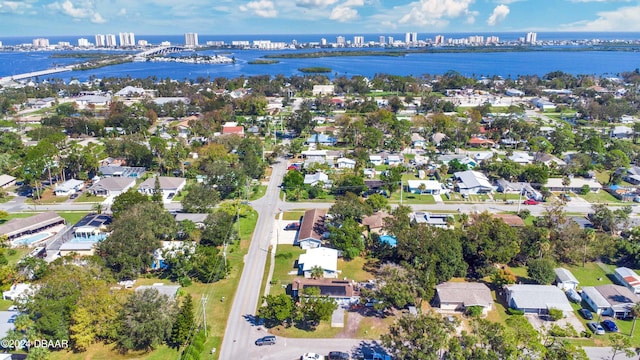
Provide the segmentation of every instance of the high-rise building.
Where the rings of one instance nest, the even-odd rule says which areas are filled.
[[[188,47],[197,47],[198,45],[198,34],[196,33],[186,33],[185,36],[185,46]]]
[[[379,36],[379,44],[384,44],[386,43],[386,39],[385,36]]]
[[[364,36],[354,36],[354,40],[353,42],[355,46],[360,46],[364,45]]]
[[[345,40],[344,36],[337,36],[336,41],[336,43],[340,46],[344,46],[345,42]]]
[[[37,39],[33,39],[32,44],[33,48],[45,48],[49,47],[49,40],[45,38],[35,38]]]
[[[486,40],[486,44],[498,44],[499,42],[499,37],[497,36],[488,36]]]
[[[434,44],[437,45],[444,45],[445,41],[445,39],[443,35],[437,35],[436,37],[435,35]]]
[[[322,46],[326,46],[327,45],[327,41],[326,38],[321,38],[321,44]]]
[[[105,37],[105,45],[108,47],[116,47],[117,45],[116,40],[116,36],[113,34],[107,34]]]
[[[78,46],[81,47],[89,47],[89,43],[88,39],[84,38],[79,38],[78,41]]]
[[[394,38],[391,36],[389,36],[388,39],[388,44],[393,45],[394,43]]]
[[[135,46],[136,42],[135,40],[135,36],[133,32],[126,32],[122,33],[119,33],[120,46],[122,47],[126,47]]]
[[[535,44],[537,40],[537,33],[533,32],[530,32],[526,34],[525,42],[529,44]]]
[[[0,42],[0,48],[3,46],[1,40]]]
[[[405,35],[405,44],[416,44],[418,41],[416,32],[407,32]]]
[[[105,37],[103,34],[98,34],[96,35],[95,36],[95,46],[98,47],[104,47],[106,46],[106,42]]]

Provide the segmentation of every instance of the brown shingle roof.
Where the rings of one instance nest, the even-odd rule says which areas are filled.
[[[378,212],[370,216],[364,217],[362,220],[362,225],[364,226],[368,226],[370,230],[371,229],[378,229],[383,227],[384,223],[384,219],[390,216],[388,213],[382,212]]]
[[[462,303],[465,307],[474,306],[479,306],[490,307],[493,303],[493,301],[490,290],[485,284],[481,283],[457,282],[448,282],[440,284],[436,288],[438,299],[444,303]]]
[[[326,215],[326,209],[311,209],[306,211],[305,211],[300,227],[299,231],[298,236],[299,241],[309,239],[322,240],[323,235],[324,231],[324,219]]]
[[[15,218],[0,226],[0,235],[6,235],[10,237],[24,233],[37,230],[41,228],[49,226],[53,224],[61,222],[64,223],[64,219],[54,212],[46,212],[25,218]]]
[[[503,220],[506,224],[512,227],[520,227],[525,226],[525,224],[523,220],[518,216],[513,214],[494,214],[493,217],[496,218]]]

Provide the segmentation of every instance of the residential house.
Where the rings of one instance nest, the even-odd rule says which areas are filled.
[[[237,123],[233,122],[228,122],[223,125],[222,130],[222,135],[237,135],[241,137],[244,137],[245,135],[243,126],[238,126]]]
[[[431,141],[436,147],[439,146],[442,141],[447,137],[446,134],[438,132],[436,133],[434,133],[431,137]]]
[[[26,106],[32,109],[42,109],[51,107],[55,105],[55,103],[56,99],[52,97],[48,97],[44,98],[31,99],[27,102]]]
[[[601,184],[595,179],[587,179],[578,177],[570,178],[570,182],[568,186],[564,186],[562,182],[564,180],[561,178],[549,178],[546,184],[546,186],[549,190],[554,192],[569,191],[579,193],[584,185],[588,186],[591,192],[598,192],[603,188]]]
[[[570,289],[577,290],[578,284],[579,286],[579,281],[575,277],[568,269],[562,268],[554,268],[555,276],[555,283],[557,287],[565,291]]]
[[[74,100],[80,110],[90,106],[106,106],[110,103],[111,99],[110,97],[98,95],[85,95],[74,99]]]
[[[522,182],[510,182],[504,179],[498,179],[496,182],[497,187],[497,191],[503,193],[511,193],[522,194],[523,198],[529,198],[533,199],[537,201],[542,201],[543,197],[541,193],[532,187],[531,184]]]
[[[526,94],[522,91],[517,89],[510,88],[512,89],[508,89],[505,91],[505,95],[511,97],[521,97],[525,95]]]
[[[69,196],[83,189],[85,185],[84,181],[79,180],[75,179],[71,179],[57,185],[54,190],[54,194],[57,196]]]
[[[385,191],[385,182],[381,180],[364,180],[365,185],[367,188],[367,194],[379,193]]]
[[[320,185],[326,188],[330,187],[331,185],[328,175],[320,172],[316,172],[318,173],[310,174],[306,174],[303,182],[305,185],[316,186]]]
[[[390,166],[394,166],[401,165],[403,162],[402,157],[399,155],[391,155],[391,154],[387,156],[386,159],[385,163]]]
[[[175,104],[182,103],[186,105],[190,104],[190,99],[187,97],[157,97],[153,99],[152,98],[152,102],[159,106],[162,106],[166,104]]]
[[[337,159],[336,163],[338,168],[341,169],[354,169],[356,165],[356,161],[348,158],[343,158],[345,157]]]
[[[333,146],[337,143],[337,139],[328,135],[324,134],[315,134],[306,139],[306,143],[309,145],[314,145]]]
[[[373,168],[366,168],[364,169],[363,170],[363,174],[366,178],[371,179],[375,177],[376,175],[376,170]]]
[[[174,177],[165,177],[161,176],[159,177],[151,177],[146,180],[138,186],[138,191],[143,194],[148,195],[153,195],[155,190],[156,178],[159,180],[159,185],[162,196],[164,200],[169,200],[186,186],[186,178]]]
[[[204,223],[205,221],[209,215],[208,213],[176,213],[175,215],[175,219],[177,223],[180,223],[184,221],[190,221],[194,223],[198,228],[204,228],[205,224]]]
[[[510,156],[509,155],[508,160],[512,161],[521,165],[525,165],[533,163],[534,157],[524,152],[515,152]]]
[[[145,89],[132,86],[127,86],[125,87],[114,94],[115,96],[124,97],[137,97],[144,96],[146,93]]]
[[[125,192],[134,186],[135,186],[136,182],[135,178],[131,177],[106,177],[108,178],[101,179],[93,184],[88,190],[91,193],[95,196],[114,197],[119,195]]]
[[[0,175],[0,188],[4,188],[5,189],[14,185],[15,185],[16,181],[16,178],[12,176],[4,174],[2,175]]]
[[[476,163],[481,163],[485,161],[487,161],[493,158],[494,153],[491,151],[487,151],[483,152],[479,152],[473,155],[473,159],[474,159]]]
[[[381,155],[370,155],[369,157],[369,161],[375,166],[379,166],[384,164],[384,162]]]
[[[640,294],[640,276],[633,270],[626,267],[619,267],[614,270],[614,276],[618,282],[622,285],[626,287],[635,294]]]
[[[304,289],[313,287],[320,289],[320,296],[327,296],[335,300],[339,306],[346,307],[359,303],[360,299],[360,292],[358,286],[354,281],[349,280],[321,279],[295,278],[292,283],[292,295],[297,298],[301,297],[304,293]]]
[[[64,219],[54,212],[44,212],[46,213],[41,213],[25,218],[15,218],[8,221],[0,226],[0,234],[5,235],[8,240],[14,240],[24,236],[40,233],[52,228],[62,225],[66,223]]]
[[[417,133],[412,133],[411,138],[412,143],[412,147],[415,148],[423,149],[427,147],[426,141],[424,137]]]
[[[115,164],[112,164],[104,166],[100,166],[97,173],[101,176],[106,178],[111,177],[119,177],[140,178],[147,168],[143,167],[133,167],[123,166]]]
[[[483,137],[473,137],[468,141],[468,145],[471,147],[492,147],[496,144],[495,143],[494,141]]]
[[[313,248],[307,249],[305,254],[300,255],[297,263],[299,271],[299,275],[303,275],[306,279],[312,277],[312,273],[314,268],[318,267],[322,269],[324,278],[337,278],[338,276],[337,262],[338,256],[338,250],[324,247]]]
[[[623,172],[622,179],[625,181],[635,185],[639,185],[640,183],[640,167],[635,165],[631,165],[628,169],[623,169],[625,168],[618,169],[618,171]]]
[[[333,85],[314,85],[312,89],[312,94],[314,97],[318,95],[333,95],[335,92],[335,86]]]
[[[153,269],[165,269],[169,267],[164,261],[166,257],[171,256],[177,256],[181,254],[194,254],[196,246],[194,242],[188,241],[162,241],[160,248],[154,250],[153,255],[153,261],[151,267]]]
[[[3,291],[2,296],[3,300],[17,301],[18,300],[25,300],[31,297],[35,294],[39,287],[38,285],[34,285],[27,283],[13,283],[7,291]]]
[[[457,160],[459,163],[467,165],[468,168],[472,168],[476,166],[477,166],[477,162],[469,157],[469,156],[462,154],[450,154],[446,155],[442,155],[438,157],[438,161],[445,165],[449,165],[450,161]]]
[[[161,295],[163,295],[167,297],[169,301],[175,301],[178,291],[180,287],[179,285],[168,285],[161,283],[155,283],[150,286],[140,286],[134,290],[137,292],[142,292],[148,289],[152,289],[157,291]]]
[[[610,137],[614,139],[632,139],[634,135],[634,131],[631,127],[625,126],[616,126],[611,130],[610,135]]]
[[[361,224],[366,228],[365,233],[367,234],[374,233],[378,234],[382,234],[383,229],[385,221],[384,219],[391,217],[388,213],[384,212],[377,212],[369,216],[365,216],[362,220]]]
[[[542,163],[550,167],[555,166],[566,166],[566,162],[552,155],[544,153],[536,153],[534,156],[534,162],[537,163]]]
[[[490,183],[487,177],[482,173],[476,171],[468,170],[467,171],[459,172],[454,173],[454,177],[457,182],[456,186],[461,194],[466,195],[484,194],[493,192],[493,188]]]
[[[447,191],[443,184],[435,180],[408,180],[407,182],[408,192],[415,194],[425,194],[438,195]]]
[[[493,214],[493,218],[500,219],[508,225],[512,227],[524,227],[525,225],[524,221],[518,215],[512,214]]]
[[[609,284],[594,287],[590,286],[583,286],[581,294],[582,298],[591,310],[602,316],[610,316],[618,318],[627,318],[632,316],[632,309],[640,300],[637,295],[624,286]]]
[[[431,226],[447,229],[452,227],[451,223],[453,223],[453,216],[449,214],[434,214],[427,212],[417,212],[409,214],[410,221],[415,224],[425,224]]]
[[[305,158],[304,167],[307,168],[312,165],[317,163],[322,164],[326,164],[333,167],[333,159],[329,157],[327,150],[305,150],[307,151],[302,151],[301,155]]]
[[[556,309],[572,313],[573,309],[564,292],[555,286],[549,285],[518,284],[505,286],[508,307],[528,313],[547,314],[550,309]]]
[[[537,108],[543,111],[551,110],[555,110],[557,106],[553,103],[547,100],[545,100],[541,98],[533,98],[532,100],[531,98],[531,103]]]
[[[482,314],[487,315],[490,310],[492,310],[494,302],[489,288],[484,283],[464,282],[446,282],[436,286],[436,293],[434,299],[435,306],[443,310],[465,312],[467,308],[477,306],[482,308]]]
[[[324,224],[326,214],[326,210],[322,209],[311,209],[304,212],[297,236],[296,243],[303,249],[308,249],[320,247],[324,238],[325,231]]]

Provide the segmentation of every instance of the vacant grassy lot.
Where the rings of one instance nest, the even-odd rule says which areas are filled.
[[[299,221],[302,216],[304,215],[304,211],[290,211],[288,212],[284,212],[283,215],[283,220],[295,221]],[[278,217],[278,215],[276,215],[276,220]]]
[[[608,273],[603,270],[598,264],[593,262],[588,262],[583,268],[581,265],[567,266],[563,266],[571,271],[576,278],[580,282],[580,286],[595,286],[613,283],[611,279],[607,276]]]
[[[582,198],[591,203],[621,203],[621,201],[617,199],[613,196],[605,191],[601,190],[602,191],[596,192],[598,193],[590,192],[585,195],[580,195]]]
[[[289,275],[290,272],[295,272],[297,269],[294,265],[299,256],[306,251],[297,246],[291,245],[278,245],[275,257],[274,274],[273,272],[270,294],[275,295],[281,294],[286,292],[286,285],[290,284],[297,275]]]
[[[346,261],[342,258],[338,260],[338,268],[341,272],[339,277],[346,278],[360,282],[371,280],[375,275],[365,270],[364,269],[367,259],[362,257],[358,257],[349,261]]]

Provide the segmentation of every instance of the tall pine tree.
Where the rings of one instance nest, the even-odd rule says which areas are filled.
[[[171,342],[173,347],[178,348],[186,344],[189,339],[191,332],[194,331],[195,323],[193,311],[193,303],[191,295],[186,295],[178,313],[176,320],[173,325],[171,336]]]
[[[155,179],[154,187],[153,192],[151,199],[154,202],[162,206],[163,195],[161,190],[160,181],[158,176],[156,176]]]

